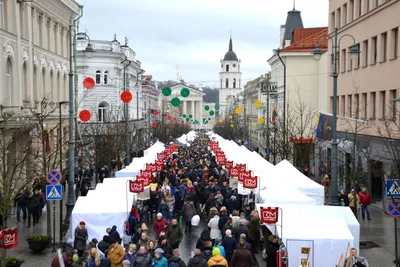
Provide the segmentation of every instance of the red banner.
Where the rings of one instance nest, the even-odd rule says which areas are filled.
[[[163,170],[163,165],[157,165],[156,168],[156,172],[162,172]]]
[[[16,247],[18,244],[18,229],[16,228],[11,228],[9,229],[5,229],[0,232],[0,237],[2,241],[2,246],[0,246],[4,249],[10,249]]]
[[[233,168],[233,161],[226,161],[225,164],[225,168],[226,168],[228,169]]]
[[[163,166],[164,165],[164,161],[162,160],[156,160],[155,163],[157,166]]]
[[[243,181],[243,187],[249,189],[254,189],[258,187],[258,178],[257,176],[253,177],[249,176],[251,177],[245,177]]]
[[[216,160],[219,164],[224,165],[226,160],[225,156],[218,156],[220,157],[216,157]]]
[[[142,170],[140,170],[140,176],[141,176],[151,179],[152,175],[152,171]]]
[[[216,157],[222,157],[220,156],[225,157],[225,153],[220,151],[217,151],[216,153]]]
[[[251,171],[241,171],[239,170],[238,180],[241,182],[243,182],[245,178],[247,178],[251,177]]]
[[[156,165],[155,164],[147,163],[146,164],[146,171],[149,171],[156,172]]]
[[[144,187],[143,183],[138,182],[134,181],[129,181],[129,184],[130,192],[135,193],[140,193],[144,192]]]
[[[145,186],[149,186],[150,184],[150,178],[148,177],[140,176],[136,176],[136,182],[138,183],[142,183],[144,187]]]
[[[237,169],[241,172],[242,172],[246,171],[246,164],[236,164]]]
[[[165,158],[166,158],[164,153],[158,153],[157,156],[157,160],[165,160]]]
[[[263,223],[270,224],[274,224],[278,222],[278,219],[279,209],[275,207],[276,208],[268,207],[261,207],[260,210],[260,219]]]
[[[233,177],[237,177],[239,176],[239,172],[236,167],[233,167],[229,169],[229,176]]]

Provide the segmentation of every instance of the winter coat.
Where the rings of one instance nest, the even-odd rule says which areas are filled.
[[[40,212],[43,206],[44,206],[42,196],[41,198],[40,194],[33,194],[29,199],[28,207],[28,211],[33,212],[31,213]]]
[[[220,250],[220,255],[225,258],[226,258],[225,248],[221,245],[217,245],[213,247],[214,248],[212,249],[217,248]]]
[[[170,243],[167,240],[167,243],[163,245],[163,243],[162,245],[160,241],[158,247],[162,249],[164,252],[164,258],[165,256],[168,260],[173,254],[173,249]]]
[[[177,267],[186,267],[186,265],[184,261],[179,257],[175,256],[173,256],[168,260],[168,264],[170,267],[171,263],[175,263],[179,266]]]
[[[210,267],[214,266],[215,267],[228,267],[228,263],[225,258],[224,259],[221,255],[218,255],[214,256],[208,260],[208,266]]]
[[[168,267],[168,262],[167,257],[166,259],[163,255],[160,259],[153,258],[152,263],[153,264],[152,267]]]
[[[228,201],[228,213],[231,214],[233,214],[231,213],[235,210],[238,210],[239,209],[238,202],[235,197],[233,200],[232,196]]]
[[[84,250],[86,246],[86,242],[88,238],[88,232],[85,226],[78,225],[75,231],[74,238],[75,236],[74,243],[74,248],[77,250]]]
[[[195,255],[194,257],[189,260],[187,267],[208,267],[207,261],[200,255]]]
[[[160,204],[158,210],[158,212],[162,214],[163,218],[167,219],[168,220],[170,219],[171,215],[169,208],[167,204]]]
[[[185,222],[190,222],[193,216],[196,215],[196,212],[194,204],[191,200],[190,202],[185,201],[183,205],[182,211],[182,215]]]
[[[125,255],[125,251],[123,247],[121,245],[117,244],[115,244],[113,248],[109,248],[107,256],[111,261],[112,265],[112,267],[122,267],[122,262]]]
[[[225,237],[222,241],[221,245],[223,246],[225,250],[226,256],[227,261],[230,262],[232,259],[232,257],[237,246],[236,240],[234,238],[230,237]]]
[[[208,261],[212,256],[212,248],[205,248],[203,251],[201,256],[208,262]]]
[[[268,251],[267,267],[278,267],[276,260],[276,253],[279,249],[280,248],[279,244],[271,242],[269,242],[269,247],[267,251]]]
[[[204,250],[204,246],[207,241],[211,241],[210,234],[209,230],[208,229],[204,229],[197,241],[196,246],[196,248],[200,249],[202,251]]]
[[[237,243],[239,242],[240,236],[241,234],[245,234],[247,239],[249,236],[249,231],[248,227],[243,225],[240,225],[234,229],[234,236],[235,238]]]
[[[224,226],[225,226],[226,223],[229,219],[230,218],[229,215],[222,215],[219,220],[218,227],[222,232]]]
[[[152,257],[149,253],[145,253],[143,254],[137,253],[135,258],[133,262],[133,266],[136,267],[147,267],[151,265],[152,261]]]
[[[241,218],[238,216],[233,216],[231,217],[232,221],[232,225],[234,229],[235,228],[239,226],[240,224]]]
[[[163,217],[161,220],[156,219],[153,224],[153,229],[155,233],[159,236],[161,232],[165,232],[167,231],[168,223],[167,219]]]
[[[22,207],[26,207],[29,203],[28,195],[27,193],[23,193],[22,195],[15,199],[15,202],[17,206]]]
[[[221,238],[222,237],[221,232],[218,226],[220,218],[218,215],[216,215],[209,221],[208,225],[209,229],[210,227],[211,229],[210,235],[211,239]]]
[[[181,229],[178,224],[172,225],[173,224],[169,225],[166,235],[167,239],[169,240],[171,245],[174,247],[178,246],[181,241],[183,237],[183,234]]]
[[[371,205],[371,197],[369,192],[364,193],[362,192],[361,192],[358,194],[360,202],[363,206]]]
[[[132,253],[132,254],[128,252],[127,251],[123,259],[124,260],[129,260],[131,263],[132,266],[134,260],[135,260],[137,253]]]
[[[249,231],[250,239],[255,242],[256,242],[257,244],[260,239],[260,225],[258,220],[256,219],[251,219],[250,222]]]
[[[111,239],[108,235],[104,235],[106,236],[103,236],[103,240],[101,240],[98,244],[98,249],[103,253],[107,252],[106,251],[109,247],[111,243]]]
[[[111,229],[111,232],[110,230],[109,234],[113,239],[119,243],[120,243],[121,240],[120,235],[117,230],[117,226],[114,225]]]
[[[113,266],[111,264],[111,260],[107,258],[106,258],[101,262],[100,267],[109,267]]]
[[[232,258],[232,267],[245,267],[252,266],[254,263],[253,257],[251,252],[245,248],[240,248],[236,249]]]
[[[166,196],[165,199],[166,204],[167,204],[169,209],[172,210],[173,206],[175,202],[175,197],[172,195],[168,196]]]
[[[149,241],[149,239],[143,240],[141,237],[136,244],[136,247],[139,249],[141,246],[145,246],[143,247],[147,248],[147,245]]]
[[[70,259],[66,253],[62,253],[63,260],[64,262],[64,266],[67,267],[72,267],[74,266],[71,257]],[[56,254],[51,264],[51,267],[61,267],[61,263],[60,265],[58,254]]]

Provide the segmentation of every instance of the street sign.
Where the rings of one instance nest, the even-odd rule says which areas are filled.
[[[57,185],[46,185],[46,200],[62,200],[62,185],[61,185],[55,184]]]
[[[61,173],[57,170],[52,170],[48,172],[47,177],[47,182],[50,184],[55,185],[60,183],[62,179],[62,177]]]
[[[386,180],[386,196],[390,197],[394,197],[395,198],[400,197],[400,181],[398,180]]]
[[[272,151],[271,152],[271,148],[267,147],[266,149],[265,147],[265,153],[268,155],[270,155]]]
[[[392,201],[394,200],[390,200],[387,205],[387,212],[391,217],[396,218],[400,218],[400,211],[399,213],[400,207],[400,201],[398,200]]]

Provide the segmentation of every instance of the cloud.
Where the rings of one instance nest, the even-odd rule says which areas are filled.
[[[137,52],[137,57],[142,63],[142,67],[157,80],[164,80],[175,79],[176,75],[175,65],[180,65],[180,73],[186,81],[193,83],[204,82],[204,85],[219,85],[220,60],[228,49],[229,33],[232,29],[234,51],[241,60],[242,79],[243,83],[268,71],[269,67],[266,61],[272,54],[272,49],[279,46],[279,27],[286,22],[287,11],[292,10],[293,0],[270,1],[260,0],[172,0],[168,1],[158,0],[119,0],[113,1],[81,0],[80,3],[84,5],[84,15],[79,26],[81,30],[86,29],[92,40],[112,40],[114,32],[121,43],[127,36],[130,46]],[[319,1],[317,6],[315,0],[303,0],[297,2],[296,9],[301,10],[304,26],[309,27],[326,26],[328,19],[328,1]]]

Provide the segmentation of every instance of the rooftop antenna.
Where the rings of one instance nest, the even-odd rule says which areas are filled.
[[[230,29],[230,39],[232,39],[232,29]]]
[[[175,66],[176,72],[177,82],[179,83],[180,82],[180,78],[179,71],[180,67],[178,64]]]
[[[114,38],[113,41],[117,41],[117,36],[118,35],[114,34]]]
[[[128,46],[128,39],[129,38],[125,37],[125,46]]]
[[[293,0],[293,10],[295,10],[295,0]]]

